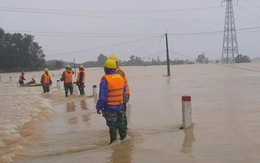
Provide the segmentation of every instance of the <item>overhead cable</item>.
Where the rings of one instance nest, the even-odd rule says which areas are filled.
[[[126,42],[115,44],[103,46],[94,48],[87,49],[75,51],[68,52],[56,54],[48,55],[49,56],[53,56],[64,55],[69,54],[82,52],[94,50],[107,48],[110,47],[117,46],[121,45],[128,44],[136,42],[138,42],[151,39],[159,37],[162,37],[160,36],[162,35],[143,39],[141,39],[132,41]]]

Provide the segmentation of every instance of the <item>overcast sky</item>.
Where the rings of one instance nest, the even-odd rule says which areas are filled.
[[[46,56],[45,60],[58,59],[72,62],[74,57],[77,63],[97,60],[98,55],[102,53],[107,56],[114,54],[118,56],[120,60],[129,60],[131,55],[137,56],[144,60],[148,60],[155,59],[159,56],[161,60],[165,60],[166,52],[165,37],[165,33],[168,33],[168,38],[170,54],[170,58],[191,59],[204,52],[206,57],[213,59],[221,58],[222,54],[223,33],[226,3],[223,2],[221,7],[221,0],[112,0],[6,0],[1,0],[0,7],[0,26],[5,32],[14,33],[30,34],[35,36],[34,41],[39,43],[42,47]],[[250,58],[259,57],[260,45],[260,0],[241,0],[232,2],[235,16],[235,21],[237,32],[238,49],[240,54],[249,56]]]

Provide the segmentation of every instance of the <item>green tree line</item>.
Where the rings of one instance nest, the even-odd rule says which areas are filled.
[[[1,27],[0,29],[0,69],[4,70],[13,71],[19,71],[26,70],[30,71],[33,70],[37,70],[40,68],[44,67],[45,63],[45,59],[44,58],[45,56],[41,46],[36,42],[34,40],[34,36],[25,34],[23,35],[19,33],[15,33],[13,34],[9,33],[5,33],[3,29]]]

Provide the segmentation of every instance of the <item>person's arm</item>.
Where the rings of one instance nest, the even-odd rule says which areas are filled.
[[[64,81],[65,77],[65,72],[63,72],[62,77],[59,79],[62,81]]]
[[[99,97],[99,98],[96,105],[97,113],[100,114],[101,114],[101,112],[105,107],[107,101],[108,91],[108,84],[106,80],[104,78],[100,84]]]
[[[42,75],[41,78],[41,83],[43,86],[44,82],[44,75]]]

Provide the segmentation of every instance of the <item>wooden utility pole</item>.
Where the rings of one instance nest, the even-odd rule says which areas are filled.
[[[75,62],[75,58],[73,58],[74,63],[74,67],[75,73],[74,73],[76,77],[76,69]]]
[[[167,33],[165,34],[166,40],[166,50],[167,64],[167,76],[170,76],[170,63],[169,56],[168,43]]]

